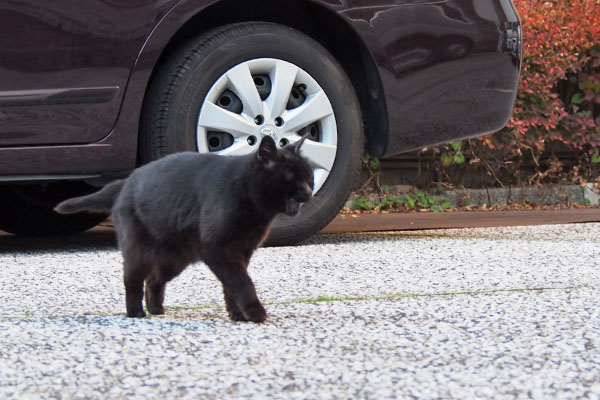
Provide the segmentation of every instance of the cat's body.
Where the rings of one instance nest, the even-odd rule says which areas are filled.
[[[227,309],[232,320],[262,322],[267,314],[258,299],[247,269],[251,255],[268,234],[271,223],[279,212],[296,215],[301,204],[309,200],[312,195],[313,183],[312,169],[298,152],[301,142],[278,151],[272,139],[267,137],[262,140],[258,152],[246,156],[230,157],[193,153],[177,153],[138,168],[125,180],[113,182],[94,194],[65,201],[57,206],[57,212],[70,213],[84,210],[113,213],[119,245],[123,254],[127,315],[131,317],[145,317],[142,305],[145,284],[146,307],[151,314],[162,314],[165,284],[176,276],[191,263],[203,260],[222,283]]]

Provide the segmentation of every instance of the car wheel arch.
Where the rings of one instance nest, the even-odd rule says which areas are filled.
[[[220,1],[208,6],[206,0],[184,0],[179,3],[161,20],[147,40],[139,55],[132,76],[133,84],[138,87],[134,92],[138,97],[142,92],[144,97],[155,73],[167,59],[190,39],[206,31],[225,24],[258,21],[278,23],[296,29],[320,43],[335,57],[345,70],[353,85],[360,103],[364,123],[365,145],[368,152],[376,156],[382,155],[387,147],[388,133],[388,125],[387,110],[381,81],[375,60],[360,37],[345,19],[323,5],[311,2],[302,3],[298,2],[288,3],[282,9],[278,0],[244,1],[244,8],[236,7],[236,12],[224,12],[232,7],[233,1],[229,0]],[[335,34],[325,34],[318,27],[335,25]],[[132,127],[137,132],[139,128],[139,117],[136,126]],[[138,117],[142,116],[140,108]],[[362,61],[356,63],[357,58]]]

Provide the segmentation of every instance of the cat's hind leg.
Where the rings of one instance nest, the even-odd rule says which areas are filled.
[[[154,271],[148,275],[145,281],[145,298],[146,306],[150,314],[157,315],[161,315],[165,313],[165,310],[163,306],[166,282],[161,280],[159,274]]]
[[[165,313],[165,310],[163,305],[165,292],[166,283],[171,280],[180,273],[186,266],[170,266],[158,265],[147,275],[145,282],[145,299],[147,308],[150,314],[161,315]]]
[[[124,280],[126,300],[127,317],[132,317],[141,318],[147,316],[144,311],[142,302],[144,293],[144,281],[148,273],[149,268],[141,262],[137,260],[133,260],[125,258],[124,263]]]
[[[135,216],[135,212],[132,206],[124,206],[113,209],[113,215],[117,232],[117,237],[123,258],[123,275],[125,290],[127,316],[140,318],[147,316],[143,309],[144,282],[151,269],[152,263],[148,262],[149,258],[147,254],[150,253],[151,247],[143,243],[149,243],[149,239],[139,220]]]

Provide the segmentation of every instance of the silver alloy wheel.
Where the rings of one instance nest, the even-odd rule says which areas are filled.
[[[197,150],[202,153],[211,152],[222,155],[245,155],[257,150],[259,141],[265,136],[272,136],[280,147],[295,143],[305,134],[309,136],[301,149],[302,155],[308,159],[314,170],[315,188],[314,193],[318,192],[327,179],[333,167],[337,152],[337,125],[330,100],[319,84],[306,72],[294,64],[281,60],[270,58],[261,58],[247,61],[237,65],[223,74],[210,89],[199,112],[197,127]]]

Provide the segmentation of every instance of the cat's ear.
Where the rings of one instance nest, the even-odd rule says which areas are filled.
[[[273,139],[269,136],[265,136],[261,141],[258,151],[258,160],[265,163],[269,163],[275,161],[277,157],[277,150],[276,145]]]
[[[300,149],[303,144],[304,143],[306,139],[306,135],[305,135],[298,141],[293,145],[294,149],[294,153],[299,155],[300,153]]]

